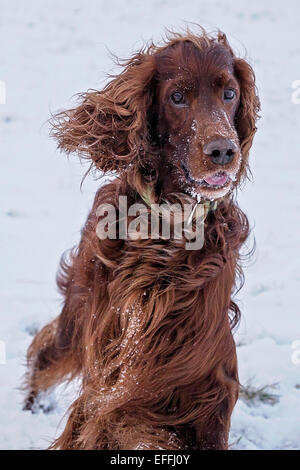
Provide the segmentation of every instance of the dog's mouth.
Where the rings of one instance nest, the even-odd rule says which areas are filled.
[[[229,173],[225,171],[219,171],[206,176],[200,179],[194,178],[190,175],[189,171],[186,166],[182,163],[182,168],[185,174],[186,179],[191,183],[199,187],[208,189],[213,190],[219,190],[231,185],[232,179]]]
[[[230,181],[231,183],[231,179],[227,173],[223,171],[214,174],[210,176],[205,177],[202,184],[207,187],[211,187],[213,189],[217,189],[225,187]]]

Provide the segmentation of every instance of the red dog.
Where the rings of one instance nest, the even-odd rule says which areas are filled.
[[[133,56],[103,90],[85,93],[78,107],[58,115],[53,128],[60,148],[87,158],[99,169],[105,172],[116,171],[118,175],[114,181],[99,189],[91,212],[83,229],[80,244],[62,264],[57,283],[66,300],[60,316],[38,333],[28,351],[27,408],[31,408],[38,393],[64,380],[80,376],[83,384],[79,397],[72,405],[65,429],[52,448],[68,449],[227,449],[231,414],[239,393],[236,353],[232,332],[239,319],[239,308],[231,298],[238,276],[242,275],[239,263],[239,251],[248,234],[248,219],[234,202],[233,191],[246,176],[249,150],[252,144],[259,105],[252,68],[245,60],[236,58],[223,33],[215,37],[203,32],[198,37],[187,31],[187,35],[175,34],[162,46],[151,45]],[[201,249],[188,251],[180,241],[172,239],[99,239],[95,230],[99,219],[97,209],[100,204],[112,203],[118,212],[118,196],[126,196],[129,203],[170,201],[174,194],[179,198],[208,206],[213,199],[218,205],[206,215],[204,244]]]

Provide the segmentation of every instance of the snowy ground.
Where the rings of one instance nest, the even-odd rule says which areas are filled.
[[[249,403],[239,399],[233,418],[231,440],[234,449],[300,449],[300,353],[291,347],[300,337],[299,303],[300,279],[298,241],[300,147],[299,142],[300,106],[291,102],[292,82],[300,78],[299,4],[297,0],[276,1],[258,0],[221,1],[187,0],[110,1],[56,0],[0,0],[0,38],[1,46],[0,79],[7,83],[7,103],[0,106],[1,163],[0,190],[1,315],[0,338],[6,345],[6,364],[0,365],[0,449],[45,448],[55,435],[74,390],[61,388],[47,399],[54,409],[47,414],[41,412],[34,415],[21,410],[22,394],[17,390],[22,376],[25,352],[35,330],[59,313],[60,300],[55,287],[55,273],[61,253],[78,241],[79,231],[90,207],[98,183],[87,177],[81,193],[79,186],[85,168],[75,158],[68,160],[57,152],[43,125],[51,112],[70,105],[70,98],[77,92],[102,86],[105,75],[112,67],[106,48],[125,58],[148,38],[160,39],[164,26],[183,26],[183,20],[198,22],[210,29],[219,27],[227,33],[236,50],[243,55],[245,46],[256,73],[262,104],[262,117],[251,156],[254,183],[249,183],[240,195],[240,204],[247,213],[254,229],[257,245],[256,253],[246,271],[246,285],[239,295],[243,318],[237,336],[240,376],[242,384],[252,383],[254,388],[278,384],[272,392],[278,395],[275,405],[264,403],[259,398]]]

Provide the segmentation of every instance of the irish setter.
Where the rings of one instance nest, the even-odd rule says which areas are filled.
[[[27,397],[25,408],[32,409],[39,393],[64,380],[81,379],[81,389],[78,397],[70,407],[68,420],[62,435],[52,444],[52,448],[71,449],[227,449],[231,415],[239,393],[236,349],[231,330],[239,321],[240,311],[232,296],[242,279],[239,250],[249,234],[248,220],[235,201],[235,190],[247,175],[249,152],[256,129],[259,106],[253,70],[245,60],[236,57],[223,33],[212,35],[202,31],[199,35],[189,32],[169,35],[163,45],[148,45],[123,64],[122,72],[112,78],[102,91],[90,91],[82,95],[78,107],[58,114],[54,119],[53,133],[58,140],[59,148],[88,159],[94,167],[106,173],[116,173],[115,178],[99,189],[82,233],[80,244],[62,259],[58,276],[58,286],[65,299],[61,314],[37,334],[28,350]],[[97,234],[98,208],[101,204],[112,204],[118,214],[118,197],[126,196],[129,204],[146,201],[149,205],[172,200],[174,195],[182,201],[205,205],[204,243],[201,249],[187,250],[182,242],[173,238],[100,239]]]

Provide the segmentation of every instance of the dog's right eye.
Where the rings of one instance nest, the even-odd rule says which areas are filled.
[[[171,94],[171,100],[175,105],[179,105],[184,104],[184,97],[183,93],[179,92],[175,92]]]
[[[230,101],[234,99],[236,95],[236,94],[235,90],[231,89],[225,89],[224,92],[223,97],[224,101]]]

